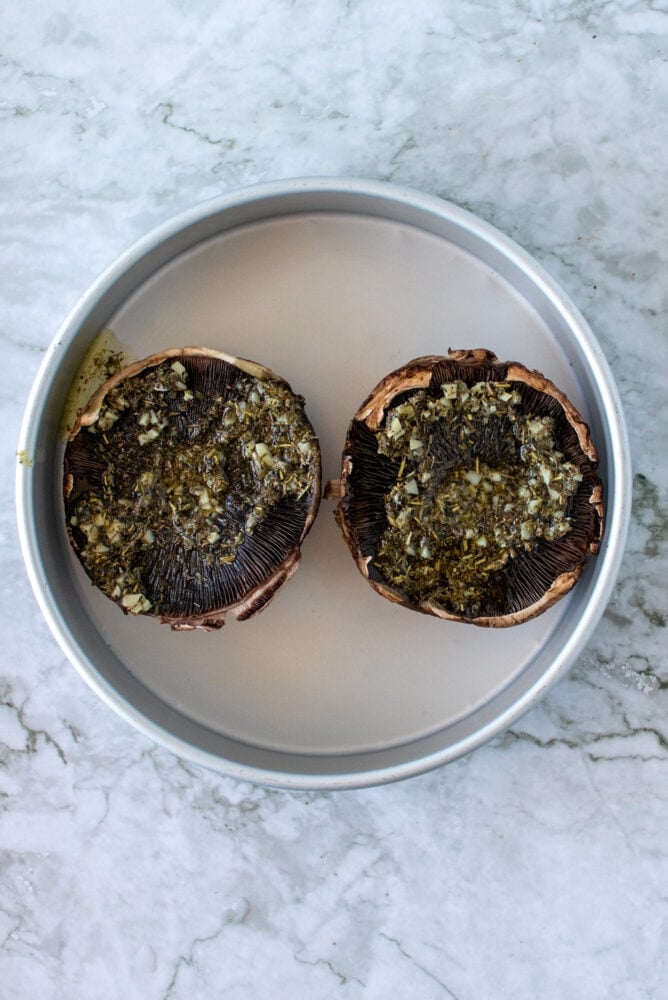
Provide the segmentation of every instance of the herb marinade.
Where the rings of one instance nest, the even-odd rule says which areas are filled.
[[[70,524],[84,566],[95,585],[133,614],[162,610],[168,596],[161,593],[159,566],[178,562],[183,576],[188,575],[189,553],[197,552],[198,575],[235,562],[241,545],[286,498],[299,502],[312,490],[319,462],[318,443],[304,412],[303,400],[280,381],[263,380],[239,371],[223,385],[212,382],[206,393],[192,384],[184,363],[167,360],[119,384],[107,394],[97,420],[79,433],[93,436],[86,444],[86,463],[91,471],[88,486],[73,496],[68,508]]]
[[[433,603],[452,612],[473,616],[479,614],[488,579],[521,551],[530,551],[540,539],[551,542],[569,533],[568,504],[583,476],[556,448],[553,418],[520,412],[521,395],[509,382],[482,381],[468,387],[462,380],[442,384],[440,397],[418,390],[387,411],[383,428],[377,434],[378,452],[399,464],[396,481],[384,498],[387,523],[373,561],[385,580],[416,604]]]

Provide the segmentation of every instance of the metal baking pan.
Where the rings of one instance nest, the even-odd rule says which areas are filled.
[[[20,536],[29,575],[44,615],[67,657],[104,701],[142,732],[179,755],[238,778],[289,788],[341,788],[376,784],[416,774],[462,756],[508,727],[568,671],[605,609],[620,564],[630,508],[630,460],[623,416],[611,373],[593,334],[575,307],[539,265],[512,241],[474,215],[434,197],[377,182],[320,179],[275,183],[246,189],[198,206],[157,229],[121,256],[87,291],[50,346],[30,397],[21,434],[17,486]],[[84,359],[101,337],[137,358],[169,346],[201,344],[259,361],[285,376],[304,398],[322,444],[324,478],[336,478],[348,421],[378,379],[413,356],[481,346],[544,373],[565,391],[589,422],[600,453],[607,509],[604,545],[571,594],[545,615],[502,633],[420,616],[379,598],[358,574],[326,500],[304,545],[302,568],[268,608],[251,622],[229,622],[221,633],[175,633],[149,619],[127,616],[91,586],[67,544],[62,507],[63,414]]]

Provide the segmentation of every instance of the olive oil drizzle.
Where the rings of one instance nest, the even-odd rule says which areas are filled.
[[[396,481],[384,498],[387,523],[373,561],[385,580],[416,604],[432,603],[456,614],[479,615],[485,590],[491,576],[522,552],[532,550],[541,539],[549,543],[569,533],[568,505],[583,477],[556,447],[553,419],[520,412],[521,396],[510,382],[480,382],[470,387],[459,381],[443,383],[440,396],[421,389],[388,410],[382,429],[377,434],[378,451],[396,464]]]

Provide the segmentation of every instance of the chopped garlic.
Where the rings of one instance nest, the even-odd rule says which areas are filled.
[[[128,611],[133,614],[139,614],[149,610],[152,606],[150,601],[141,593],[130,593],[124,595],[121,599],[121,605]]]
[[[143,446],[149,443],[154,440],[159,436],[160,432],[155,426],[149,430],[139,435],[137,440],[140,445]]]

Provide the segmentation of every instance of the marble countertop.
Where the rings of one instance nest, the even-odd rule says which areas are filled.
[[[133,1],[96,8],[79,0],[6,5],[0,16],[1,228],[0,318],[6,380],[0,392],[3,460],[0,717],[0,996],[42,1000],[352,998],[619,1000],[668,996],[668,658],[666,654],[668,358],[666,344],[668,240],[668,17],[655,6],[628,0],[577,4],[564,0],[400,4],[375,0]],[[154,745],[101,703],[65,659],[42,618],[25,574],[16,535],[13,487],[16,444],[27,395],[45,350],[65,316],[97,274],[134,240],[183,208],[249,183],[307,175],[382,178],[445,197],[487,219],[531,252],[563,286],[589,320],[614,371],[626,410],[634,464],[634,511],[622,573],[607,612],[571,674],[504,735],[447,767],[394,785],[347,792],[291,792],[255,787],[199,768]]]

